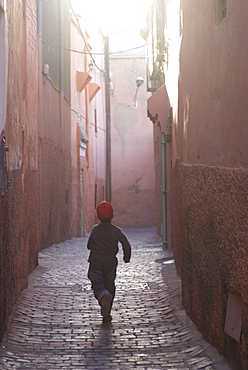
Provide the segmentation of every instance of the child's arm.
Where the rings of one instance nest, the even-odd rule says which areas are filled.
[[[121,230],[120,238],[119,240],[122,245],[124,255],[123,258],[124,262],[126,263],[130,262],[131,254],[131,245],[127,237],[123,231]]]
[[[94,236],[94,231],[95,227],[93,227],[90,233],[87,243],[87,249],[91,250],[92,248],[93,241],[92,236],[93,234]]]
[[[87,249],[91,250],[92,241],[91,234],[90,235],[87,242]]]

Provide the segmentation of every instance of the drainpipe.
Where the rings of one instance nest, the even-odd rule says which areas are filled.
[[[60,45],[59,54],[59,65],[60,85],[60,125],[62,128],[62,123],[64,115],[64,49],[63,51],[64,45],[64,19],[63,21],[64,13],[64,9],[63,0],[60,0],[59,5],[59,47]],[[61,132],[60,134],[63,145],[64,136]]]
[[[59,7],[59,47],[60,45],[59,54],[60,58],[59,63],[60,83],[60,92],[62,97],[62,92],[64,89],[64,50],[63,52],[64,44],[64,32],[63,27],[64,29],[64,23],[63,18],[64,14],[63,4],[63,0],[60,0]]]
[[[43,86],[42,81],[42,3],[43,5],[42,0],[38,0],[38,10],[37,8],[38,16],[37,24],[38,32],[38,72],[39,70],[38,79],[38,93],[39,97],[38,108],[39,111],[38,116],[38,133],[40,136],[43,132],[42,125],[43,127],[42,122],[43,117],[42,116],[43,112],[42,107],[42,98],[43,94],[42,87]]]
[[[60,110],[59,114],[60,126],[61,129],[63,127],[64,113],[64,60],[64,2],[65,1],[61,0],[59,2],[59,65],[60,87]],[[60,132],[61,146],[64,147],[64,130],[60,130]]]
[[[161,135],[162,151],[162,200],[162,236],[163,250],[167,249],[167,221],[166,217],[167,213],[166,191],[166,144],[165,135],[162,131]]]
[[[42,36],[42,0],[38,0],[38,23],[37,21],[38,25],[38,37],[41,38]]]
[[[109,38],[107,34],[105,37],[104,49],[105,57],[105,94],[106,116],[106,201],[111,202],[112,189],[111,188],[111,133],[110,110],[110,83],[109,60]]]
[[[43,118],[43,87],[42,64],[43,59],[42,56],[42,22],[43,16],[42,12],[43,6],[43,0],[38,0],[37,7],[38,17],[37,22],[38,22],[37,26],[38,36],[38,116],[37,118],[38,122],[37,135],[37,139],[43,138],[44,131]],[[41,211],[39,206],[37,212],[37,220],[38,220],[36,228],[37,234],[37,246],[41,245]],[[37,176],[38,188],[36,193],[36,197],[37,205],[39,205],[41,201],[41,194],[40,190],[41,184],[41,172],[38,165],[37,172]],[[39,159],[41,153],[41,149],[38,144],[37,149],[37,155]],[[37,251],[39,250],[39,246],[37,249]]]

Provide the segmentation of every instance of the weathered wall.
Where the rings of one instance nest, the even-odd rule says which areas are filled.
[[[71,234],[71,202],[72,196],[71,173],[71,119],[70,96],[70,54],[62,49],[51,47],[51,45],[61,44],[66,48],[70,48],[70,20],[69,5],[68,1],[61,2],[57,1],[51,2],[46,0],[42,2],[42,49],[41,68],[45,64],[49,64],[49,70],[48,74],[40,74],[40,91],[39,102],[40,106],[39,123],[39,189],[40,247],[41,249],[63,240],[70,238]]]
[[[187,165],[177,162],[174,174],[175,184],[174,189],[177,202],[174,208],[181,213],[176,213],[174,228],[175,257],[182,277],[183,299],[187,312],[193,319],[205,337],[221,351],[236,362],[237,368],[247,369],[248,333],[247,329],[248,315],[248,291],[247,287],[248,277],[248,269],[247,264],[248,256],[247,243],[248,235],[247,214],[247,201],[248,171],[244,169],[235,169],[220,167],[212,167],[201,165]],[[242,326],[241,343],[237,342],[224,333],[227,306],[228,290],[241,296],[242,312]]]
[[[94,50],[102,50],[102,55],[96,55],[95,61],[96,65],[94,64],[91,71],[92,79],[91,81],[97,89],[96,95],[90,100],[89,105],[88,129],[89,141],[87,145],[87,168],[85,165],[84,170],[85,174],[87,174],[88,180],[87,179],[88,186],[84,192],[85,205],[84,209],[85,217],[85,232],[89,233],[93,225],[99,222],[98,218],[96,216],[96,207],[99,202],[106,199],[106,122],[105,99],[105,73],[101,72],[105,70],[104,59],[104,38],[98,30],[91,29],[91,34],[92,40],[91,44]],[[90,96],[90,91],[88,91],[88,96]],[[88,172],[85,172],[86,167]]]
[[[41,249],[50,245],[69,238],[71,234],[70,226],[71,194],[71,166],[70,143],[70,107],[68,102],[64,98],[63,103],[63,116],[59,113],[61,108],[60,103],[61,96],[53,87],[49,80],[44,77],[43,88],[43,131],[39,138],[39,190],[40,188],[39,201],[41,239]]]
[[[36,266],[39,245],[38,238],[38,186],[37,163],[38,154],[37,145],[38,121],[38,77],[37,73],[36,2],[31,0],[23,2],[13,0],[5,3],[8,8],[3,8],[3,16],[5,20],[5,41],[4,45],[6,58],[5,62],[6,80],[6,87],[4,91],[6,99],[6,113],[4,123],[4,131],[0,134],[6,137],[6,143],[9,148],[7,155],[8,173],[11,184],[6,195],[0,199],[0,313],[0,340],[4,332],[11,308],[17,297],[27,284],[28,273]]]
[[[80,216],[81,212],[81,208],[83,204],[81,197],[80,180],[80,167],[79,152],[81,136],[80,134],[80,130],[78,126],[78,116],[81,112],[78,112],[79,101],[78,100],[77,77],[77,71],[84,71],[85,57],[78,53],[71,53],[71,141],[72,171],[71,175],[72,187],[72,210],[71,227],[72,235],[77,236],[81,236],[81,221]],[[72,15],[71,20],[71,48],[75,50],[79,44],[83,42],[76,21]],[[82,105],[81,110],[84,114],[84,105]]]
[[[71,142],[72,164],[72,184],[73,188],[72,197],[72,210],[73,214],[71,226],[73,235],[81,236],[90,232],[92,227],[97,221],[95,210],[97,203],[105,199],[106,185],[106,135],[105,112],[105,74],[103,73],[104,67],[104,54],[95,56],[93,64],[91,57],[88,53],[85,43],[89,43],[91,48],[100,52],[103,48],[103,38],[99,30],[95,29],[95,24],[86,30],[84,38],[79,27],[82,27],[83,21],[79,23],[73,15],[71,25],[71,37],[72,49],[77,50],[79,45],[83,45],[86,54],[75,53],[71,53],[71,117],[72,121]],[[79,121],[87,134],[88,140],[85,151],[80,153],[80,141],[82,137],[78,125]],[[88,82],[79,94],[77,83],[77,71],[83,72],[84,77]],[[91,94],[93,85],[96,89],[95,94]]]
[[[247,168],[248,148],[246,144],[246,139],[248,132],[247,122],[248,118],[247,99],[248,94],[246,73],[248,57],[247,36],[248,26],[246,20],[246,16],[248,12],[248,3],[242,0],[237,8],[235,1],[228,1],[226,18],[218,25],[216,24],[214,0],[210,3],[206,0],[200,2],[183,0],[182,5],[183,29],[181,47],[180,63],[179,94],[180,101],[179,112],[179,126],[176,131],[178,142],[178,155],[185,163],[204,164],[212,166],[242,167]]]
[[[247,306],[248,298],[247,237],[248,239],[247,216],[248,167],[246,142],[248,113],[247,106],[248,93],[247,84],[247,73],[248,51],[247,44],[248,26],[246,21],[248,13],[248,3],[240,0],[238,8],[234,1],[227,1],[227,15],[220,24],[216,22],[215,2],[181,0],[182,38],[180,60],[179,93],[179,118],[173,129],[172,163],[173,167],[171,194],[173,233],[173,243],[177,266],[182,276],[183,299],[186,309],[206,338],[235,363],[236,369],[248,369],[248,335],[247,331],[248,313]],[[242,313],[241,342],[236,341],[224,332],[227,309],[228,290],[238,295]],[[234,314],[236,323],[238,318],[237,310]]]
[[[145,81],[146,71],[145,58],[111,58],[110,67],[114,89],[111,101],[111,130],[112,148],[111,152],[112,160],[112,200],[114,208],[114,222],[123,227],[146,227],[155,226],[155,200],[153,144],[152,140],[153,132],[153,126],[147,115],[146,101],[150,94],[146,92],[146,82],[138,89],[137,96],[137,108],[134,108],[134,98],[136,90],[136,78],[142,76]]]

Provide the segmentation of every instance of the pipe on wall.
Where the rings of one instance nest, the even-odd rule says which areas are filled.
[[[166,195],[167,197],[166,190],[166,142],[165,135],[162,131],[161,135],[162,155],[162,183],[161,187],[162,199],[162,237],[163,249],[167,249],[167,204]]]
[[[110,202],[111,202],[112,193],[111,178],[111,132],[110,109],[110,82],[109,59],[109,37],[105,35],[104,51],[105,49],[105,93],[106,115],[106,200]]]

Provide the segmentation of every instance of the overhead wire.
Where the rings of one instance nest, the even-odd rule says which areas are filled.
[[[91,57],[94,65],[101,73],[105,74],[107,72],[103,70],[97,65],[97,64],[93,56],[93,55],[89,49],[87,41],[84,34],[83,33],[77,16],[76,15],[71,3],[71,1],[69,0],[70,7],[73,14],[75,18],[79,28],[80,32],[81,35],[84,41],[86,49],[87,49],[88,53]]]
[[[88,44],[84,34],[82,30],[76,14],[71,4],[71,1],[69,0],[69,3],[73,14],[77,22],[78,28],[79,26],[80,33],[83,39],[87,51],[74,50],[74,49],[53,45],[44,41],[42,41],[43,44],[47,44],[48,45],[48,49],[49,51],[53,51],[55,49],[60,49],[71,52],[77,53],[79,54],[90,55],[93,63],[95,66],[100,72],[105,74],[105,71],[100,68],[97,64],[93,56],[94,55],[99,55],[97,56],[105,55],[104,52],[93,52],[89,50]],[[126,53],[135,50],[147,47],[147,44],[143,44],[145,45],[140,45],[132,48],[111,52],[109,52],[109,55],[114,55]]]
[[[82,54],[91,55],[89,56],[96,55],[104,55],[104,53],[102,52],[89,52],[76,50],[69,48],[63,48],[61,49],[68,51],[77,53]],[[125,53],[134,50],[139,49],[145,47],[147,47],[147,44],[145,44],[143,45],[137,46],[129,49],[112,52],[109,52],[110,55],[113,55]],[[51,49],[53,48],[54,49],[60,48],[62,47],[58,46],[52,45],[48,43],[46,44],[51,48],[49,51],[54,51]],[[44,40],[43,43],[44,44],[45,44]]]
[[[70,0],[69,1],[70,7],[73,14],[75,18],[80,31],[80,33],[84,41],[87,51],[88,52],[76,50],[63,48],[63,49],[68,51],[77,53],[90,55],[92,59],[92,61],[96,68],[101,72],[105,74],[105,71],[100,68],[97,64],[93,56],[94,55],[106,55],[103,53],[95,52],[91,52],[89,49],[87,41],[84,35],[79,22],[78,17],[75,12],[73,8]],[[109,55],[113,55],[122,54],[131,51],[139,49],[148,46],[145,44],[143,45],[142,45],[125,50],[118,51],[114,52],[109,52]]]

